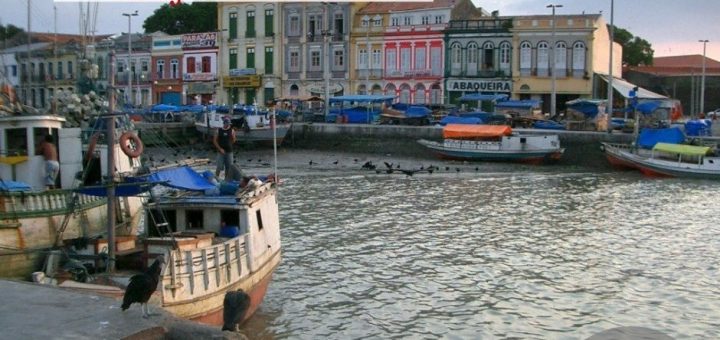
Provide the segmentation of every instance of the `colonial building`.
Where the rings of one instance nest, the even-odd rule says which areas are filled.
[[[219,52],[221,69],[220,87],[218,93],[220,103],[231,103],[252,104],[256,101],[261,104],[277,97],[282,93],[281,89],[282,41],[280,34],[281,30],[280,3],[252,2],[218,3],[218,25],[222,39]]]
[[[352,22],[349,63],[351,71],[350,76],[350,85],[354,92],[360,94],[368,94],[379,95],[383,93],[383,57],[384,27],[388,23],[389,13],[375,14],[359,13],[363,8],[367,6],[365,3],[353,3],[351,8],[353,13]]]
[[[499,17],[496,12],[492,15],[481,19],[463,20],[454,20],[450,22],[446,30],[447,52],[448,57],[445,64],[445,90],[448,96],[448,102],[452,104],[459,104],[458,99],[463,95],[469,93],[500,94],[511,95],[513,89],[512,84],[512,34],[510,30],[512,26],[512,17]],[[465,103],[471,106],[477,103]]]
[[[513,60],[512,67],[513,97],[520,99],[533,99],[542,101],[542,112],[551,112],[552,74],[550,69],[555,69],[555,80],[557,112],[564,111],[566,101],[578,98],[607,98],[606,81],[610,66],[609,49],[610,36],[606,23],[600,14],[583,14],[581,15],[555,15],[520,16],[514,18],[511,31],[513,35]],[[620,76],[621,69],[622,47],[614,42],[613,76]],[[553,19],[555,19],[555,27],[553,30]]]
[[[350,36],[350,15],[351,3],[332,3],[308,2],[306,3],[287,3],[283,5],[283,24],[284,58],[282,75],[283,83],[283,96],[294,97],[325,96],[326,90],[331,97],[356,92],[350,88],[348,55]]]
[[[450,20],[458,20],[480,18],[484,12],[477,8],[468,0],[436,0],[432,2],[386,2],[370,3],[357,13],[362,17],[374,17],[386,14],[389,22],[385,23],[382,50],[384,70],[384,93],[397,96],[400,103],[435,104],[443,102],[442,82],[444,74],[445,53],[444,30]]]
[[[217,102],[215,97],[217,86],[217,61],[218,53],[217,42],[218,32],[206,32],[204,33],[197,33],[185,34],[181,36],[183,55],[181,62],[184,67],[182,72],[183,82],[183,90],[186,104],[205,105]]]
[[[134,34],[130,37],[129,35],[125,34],[115,39],[116,55],[116,80],[115,84],[118,88],[124,101],[125,105],[134,106],[149,106],[152,102],[152,83],[153,81],[150,69],[151,59],[151,49],[152,37],[148,35]],[[132,53],[128,53],[128,47],[132,49]],[[130,38],[130,46],[128,44]]]
[[[153,36],[152,41],[152,47],[151,56],[153,104],[157,104],[180,105],[184,103],[183,86],[183,65],[182,35],[166,35],[162,34]]]

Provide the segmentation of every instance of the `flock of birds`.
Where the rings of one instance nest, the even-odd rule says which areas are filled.
[[[383,161],[385,167],[379,166],[370,161],[367,161],[359,167],[361,168],[359,169],[373,171],[377,174],[403,174],[410,177],[418,173],[426,173],[430,174],[443,171],[450,172],[454,172],[458,173],[464,170],[462,168],[457,166],[453,167],[448,166],[440,167],[432,164],[428,166],[421,165],[420,167],[405,169],[407,168],[402,168],[400,164],[390,163]],[[313,166],[320,165],[320,163],[311,160],[307,163],[312,167]],[[338,159],[331,163],[335,166],[337,166],[341,163]],[[359,164],[359,159],[354,159],[354,164]],[[476,172],[481,170],[477,165],[474,169]]]

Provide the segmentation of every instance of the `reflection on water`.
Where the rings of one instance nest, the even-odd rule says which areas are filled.
[[[677,338],[718,338],[720,334],[720,291],[718,284],[720,232],[716,198],[719,182],[646,179],[635,174],[554,167],[537,168],[495,164],[464,167],[461,172],[447,171],[410,177],[359,171],[359,166],[315,168],[299,165],[286,169],[280,197],[283,247],[283,259],[259,311],[243,328],[250,339],[450,338],[583,338],[617,326],[640,326],[655,329]]]

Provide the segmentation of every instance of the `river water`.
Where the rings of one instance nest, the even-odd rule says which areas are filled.
[[[639,326],[656,330],[676,338],[720,338],[720,254],[720,220],[717,201],[720,182],[647,178],[635,173],[577,166],[535,166],[441,162],[432,160],[332,153],[292,151],[280,154],[279,171],[284,182],[279,195],[282,227],[283,258],[260,309],[241,329],[251,339],[357,339],[361,338],[462,339],[532,338],[543,339],[584,339],[603,330],[621,326]],[[435,165],[441,168],[432,174],[400,175],[360,170],[366,160],[384,169],[383,160],[406,169]],[[264,172],[264,168],[245,165],[248,172]]]

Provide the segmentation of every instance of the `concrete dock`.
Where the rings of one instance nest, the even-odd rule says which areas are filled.
[[[157,306],[151,306],[152,316],[146,319],[142,317],[140,306],[135,304],[125,311],[120,310],[121,301],[112,298],[77,292],[71,290],[28,282],[0,280],[0,330],[0,339],[178,339],[240,339],[244,338],[241,334],[221,331],[219,326],[215,327],[199,324],[174,317]]]

